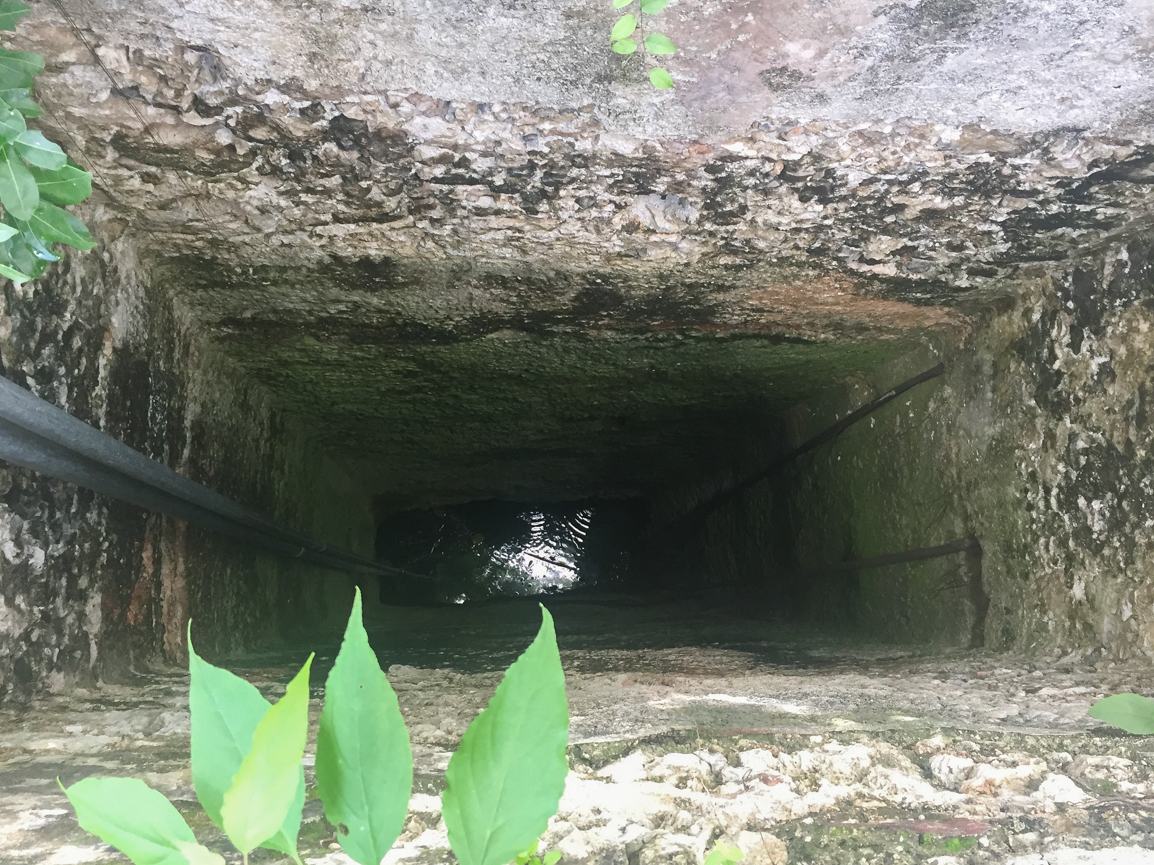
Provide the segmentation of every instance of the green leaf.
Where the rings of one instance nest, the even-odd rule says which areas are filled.
[[[1154,700],[1133,693],[1124,693],[1108,697],[1094,704],[1089,711],[1090,716],[1109,724],[1118,727],[1131,734],[1146,735],[1154,735]]]
[[[674,44],[668,37],[661,34],[651,34],[645,38],[645,47],[648,52],[654,54],[670,54],[675,52],[676,48]]]
[[[59,205],[69,205],[81,202],[92,193],[92,175],[77,166],[70,163],[57,170],[48,170],[36,167],[30,169],[39,189],[42,198]]]
[[[642,0],[641,5],[642,12],[646,14],[656,14],[665,8],[668,4],[670,0]]]
[[[0,264],[0,275],[8,278],[19,285],[30,280],[35,277],[22,272],[8,265]]]
[[[39,195],[36,182],[28,168],[9,145],[0,149],[0,202],[14,218],[27,221],[39,204]]]
[[[552,618],[542,605],[543,622],[535,640],[505,674],[487,708],[469,726],[446,771],[446,788],[442,797],[442,809],[451,847],[461,865],[506,865],[543,833],[563,794],[567,772],[568,704]]]
[[[29,96],[29,91],[25,89],[12,89],[8,90],[0,90],[0,98],[11,107],[15,109],[28,118],[34,118],[42,115],[42,110]]]
[[[35,257],[43,261],[54,262],[59,260],[59,256],[53,253],[49,248],[46,241],[30,230],[27,230],[22,233],[22,239],[27,245]]]
[[[669,89],[673,87],[674,83],[670,73],[665,69],[660,67],[656,67],[649,72],[649,78],[654,88],[659,89]]]
[[[629,5],[634,1],[632,0],[613,0],[613,9],[619,9]]]
[[[0,244],[21,233],[20,230],[10,225],[4,223],[0,223]]]
[[[4,101],[0,101],[0,138],[5,143],[10,143],[26,131],[25,117]]]
[[[28,130],[19,135],[15,141],[14,146],[18,154],[32,165],[49,170],[59,170],[67,165],[67,157],[59,146],[45,138],[39,130]]]
[[[703,865],[731,865],[745,858],[744,854],[739,848],[725,843],[719,840],[715,844],[704,860]]]
[[[611,50],[619,54],[626,55],[634,53],[637,49],[637,43],[631,39],[623,39],[611,45]]]
[[[542,865],[556,865],[560,860],[563,854],[559,851],[552,851],[547,853],[542,861]]]
[[[252,684],[226,670],[211,665],[197,655],[192,644],[190,622],[188,646],[189,650],[192,780],[199,801],[214,824],[223,829],[222,808],[224,797],[244,759],[251,749],[255,730],[271,705]],[[261,845],[295,857],[305,792],[304,774],[302,766],[298,774],[296,796],[280,831]]]
[[[358,587],[340,651],[326,682],[324,708],[320,718],[315,764],[317,787],[328,821],[338,828],[337,839],[348,856],[362,865],[378,865],[403,830],[412,789],[412,757],[408,735],[396,697],[371,647],[362,620],[362,600]]]
[[[298,779],[307,738],[308,720],[310,655],[303,667],[289,684],[283,697],[267,711],[254,731],[251,749],[244,759],[223,799],[221,814],[225,832],[236,848],[246,854],[275,836],[291,812],[296,796]]]
[[[628,14],[621,17],[613,26],[610,36],[610,41],[612,42],[623,39],[630,36],[636,29],[637,25],[637,19],[633,14]]]
[[[224,865],[223,858],[198,844],[190,828],[173,805],[160,793],[148,787],[142,780],[128,778],[88,778],[63,790],[75,809],[81,827],[122,852],[136,865]]]
[[[42,201],[28,220],[29,229],[45,241],[65,243],[83,251],[96,247],[87,229],[78,218],[56,206]]]
[[[44,70],[44,58],[38,54],[27,52],[18,52],[0,49],[0,90],[17,89],[32,89],[34,77]]]
[[[26,232],[0,245],[0,262],[8,264],[18,270],[35,278],[44,272],[48,263],[37,256],[26,240]]]
[[[30,11],[30,7],[18,0],[3,0],[0,3],[0,30],[5,31],[15,31],[17,21]]]

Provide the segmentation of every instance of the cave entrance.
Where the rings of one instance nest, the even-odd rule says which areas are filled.
[[[418,508],[387,514],[377,523],[376,552],[379,561],[421,577],[382,583],[381,603],[460,603],[504,597],[545,595],[623,585],[629,582],[638,535],[644,523],[646,504],[642,499],[617,500],[592,499],[572,502],[523,502],[483,500],[431,508]]]

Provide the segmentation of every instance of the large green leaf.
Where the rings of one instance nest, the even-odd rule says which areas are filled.
[[[611,44],[611,50],[618,54],[627,55],[636,52],[637,48],[637,43],[632,39],[624,39]]]
[[[6,264],[0,264],[0,275],[8,278],[18,285],[20,285],[34,278],[33,276],[18,270]]]
[[[58,170],[64,168],[67,163],[67,157],[61,148],[56,144],[50,141],[38,130],[26,130],[15,139],[14,146],[18,154],[29,163],[40,168],[51,170]]]
[[[648,14],[655,14],[659,12],[668,5],[669,0],[641,0],[641,8],[643,13]]]
[[[311,654],[304,666],[289,684],[283,697],[267,711],[253,733],[252,744],[223,799],[221,815],[225,832],[237,849],[246,854],[275,836],[291,812],[296,799],[297,783],[307,739],[309,692],[309,674],[313,658]]]
[[[28,220],[39,204],[39,194],[36,182],[28,168],[9,146],[0,147],[0,202],[14,218],[24,221]]]
[[[1154,700],[1133,693],[1124,693],[1108,697],[1094,704],[1089,711],[1090,716],[1109,724],[1118,727],[1131,734],[1154,735]]]
[[[675,45],[667,36],[660,34],[651,34],[645,38],[645,47],[648,52],[654,54],[670,54],[676,51]]]
[[[316,757],[317,788],[329,822],[338,827],[338,839],[345,852],[360,865],[378,865],[403,829],[412,787],[412,758],[409,740],[396,696],[371,649],[362,620],[362,596],[358,588],[342,644],[326,683],[324,708],[320,718]]]
[[[6,102],[0,100],[0,139],[9,144],[26,131],[25,117]]]
[[[53,253],[48,246],[46,241],[30,230],[23,232],[21,236],[24,242],[31,250],[35,257],[43,261],[54,262],[59,260],[59,256]]]
[[[44,65],[44,58],[38,54],[27,52],[17,52],[4,49],[0,49],[0,90],[17,89],[31,89],[36,75],[43,71]]]
[[[62,242],[84,251],[91,249],[96,245],[92,240],[86,227],[73,215],[52,204],[41,202],[28,221],[29,228],[37,235],[48,242]]]
[[[252,684],[226,670],[211,665],[197,655],[192,644],[190,622],[188,646],[189,650],[192,780],[198,799],[211,820],[220,828],[224,828],[221,813],[224,797],[244,759],[251,749],[255,730],[271,705]],[[305,791],[304,772],[300,767],[295,798],[280,831],[261,845],[296,857],[296,840],[299,833]]]
[[[33,167],[30,170],[38,186],[40,195],[44,199],[58,205],[71,205],[81,202],[92,193],[92,175],[75,165],[68,164],[56,171]]]
[[[3,0],[0,3],[0,30],[7,31],[14,31],[18,20],[29,12],[30,8],[24,3],[17,0]]]
[[[556,812],[567,774],[568,706],[552,617],[542,606],[543,621],[536,639],[508,670],[487,708],[470,724],[448,766],[442,808],[450,845],[461,865],[505,865],[528,847],[546,830],[549,818]]]
[[[8,90],[0,90],[0,98],[12,108],[16,109],[27,118],[34,118],[42,115],[42,109],[30,98],[28,89],[10,89]]]
[[[651,83],[655,89],[669,89],[673,87],[674,83],[670,73],[665,69],[660,67],[656,67],[650,70],[649,77]]]
[[[616,21],[611,31],[610,37],[610,41],[615,41],[629,37],[636,30],[637,24],[637,18],[632,14],[626,14]]]
[[[0,244],[0,261],[33,278],[38,277],[46,268],[49,263],[39,257],[26,241],[26,232]]]
[[[190,828],[173,805],[160,793],[148,787],[142,780],[127,778],[88,778],[64,790],[76,812],[80,826],[122,852],[136,865],[224,865],[224,858],[198,844]]]

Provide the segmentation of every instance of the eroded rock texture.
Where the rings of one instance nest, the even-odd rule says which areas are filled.
[[[1152,653],[1148,518],[1149,254],[1154,148],[1150,10],[1138,0],[673,2],[658,20],[682,49],[668,61],[678,86],[656,93],[645,83],[645,60],[605,49],[612,11],[581,3],[85,2],[41,3],[10,41],[46,54],[43,127],[95,173],[98,191],[84,213],[104,244],[25,291],[7,288],[0,337],[5,374],[195,478],[333,540],[368,552],[373,511],[485,498],[645,497],[669,520],[901,378],[945,358],[949,375],[800,466],[780,485],[750,492],[677,555],[670,583],[750,584],[791,612],[830,612],[897,638],[1129,653]],[[180,623],[200,609],[221,649],[270,624],[261,608],[298,606],[319,580],[166,523],[14,471],[2,505],[5,690],[100,665],[101,642],[138,646],[132,657],[178,656]],[[920,565],[899,576],[853,575],[843,584],[797,575],[822,564],[972,535],[983,541],[984,620],[955,562]]]

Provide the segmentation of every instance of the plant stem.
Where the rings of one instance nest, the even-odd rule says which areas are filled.
[[[248,853],[242,853],[242,855],[243,865],[248,865]]]

